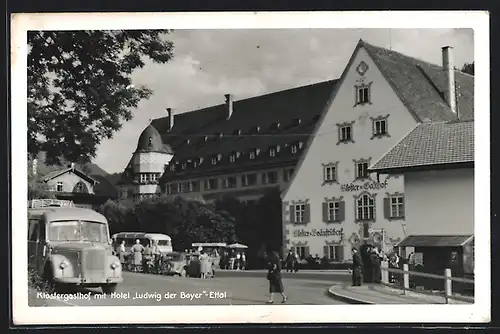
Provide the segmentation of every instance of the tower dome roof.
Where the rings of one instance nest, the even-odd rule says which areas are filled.
[[[139,138],[136,151],[139,152],[159,152],[170,153],[171,149],[164,145],[160,134],[154,126],[150,124],[144,129]]]

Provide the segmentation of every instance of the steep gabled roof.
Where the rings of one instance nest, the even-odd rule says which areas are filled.
[[[84,179],[85,179],[93,184],[97,184],[98,182],[83,172],[73,167],[70,167],[59,170],[56,170],[49,173],[43,176],[43,181],[45,181],[46,182],[66,173],[71,171],[78,175],[80,177]]]
[[[393,170],[398,172],[410,168],[429,166],[427,167],[455,164],[461,164],[466,163],[470,164],[474,162],[474,120],[468,121],[452,121],[446,122],[424,123],[419,124],[407,135],[402,139],[383,156],[369,168],[370,170],[381,173]]]
[[[447,85],[447,77],[443,67],[420,60],[395,51],[375,46],[361,40],[359,44],[364,47],[407,107],[416,117],[419,122],[426,120],[433,121],[441,121],[454,120],[457,116],[451,110],[444,97]],[[461,119],[474,119],[474,76],[455,70],[455,77],[457,92],[457,108]]]

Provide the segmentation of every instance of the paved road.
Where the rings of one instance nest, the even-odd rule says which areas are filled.
[[[223,274],[211,279],[184,278],[124,272],[124,282],[120,284],[114,296],[104,296],[99,289],[82,289],[68,296],[73,298],[66,301],[59,299],[44,300],[48,306],[139,306],[172,305],[253,305],[264,304],[268,297],[268,283],[263,273],[258,276],[243,274],[231,274],[227,276]],[[324,279],[305,279],[299,276],[293,277],[289,274],[283,279],[285,290],[289,298],[287,304],[304,305],[320,305],[337,304],[342,303],[329,297],[327,290],[334,283],[328,275],[318,273]],[[277,296],[276,303],[280,302],[281,298]],[[88,299],[81,297],[89,295]],[[343,274],[343,278],[349,277]]]

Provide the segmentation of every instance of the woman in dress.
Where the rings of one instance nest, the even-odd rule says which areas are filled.
[[[202,249],[200,252],[200,267],[201,277],[202,279],[206,279],[208,277],[209,269],[210,265],[208,256]]]
[[[270,296],[268,304],[274,304],[274,293],[280,293],[282,297],[282,303],[285,303],[287,300],[287,296],[285,295],[281,275],[281,261],[277,252],[271,251],[268,257],[268,271],[267,278],[269,282],[269,290]]]
[[[133,253],[133,257],[134,263],[133,261],[134,267],[134,271],[137,271],[137,268],[142,265],[142,253],[144,250],[144,246],[140,244],[140,240],[138,239],[137,238],[136,243],[131,249],[132,255]]]

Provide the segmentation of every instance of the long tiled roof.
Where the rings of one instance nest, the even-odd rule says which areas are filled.
[[[227,119],[228,113],[226,104],[219,105],[175,115],[174,124],[171,130],[169,117],[154,119],[151,124],[159,131],[164,144],[172,148],[174,155],[172,162],[176,167],[174,171],[168,169],[162,177],[163,181],[210,174],[275,165],[295,164],[330,98],[338,86],[338,79],[233,102],[233,114]],[[388,49],[377,47],[360,40],[356,48],[364,47],[417,121],[448,121],[456,118],[444,98],[444,92],[446,88],[446,75],[441,66],[430,64]],[[456,76],[458,96],[458,109],[463,119],[473,118],[473,86],[474,77],[457,71]],[[256,149],[259,151],[255,160],[249,160],[249,152]],[[279,151],[273,158],[269,154],[269,149],[279,147]],[[233,163],[229,161],[231,154],[238,158]],[[297,153],[293,154],[291,150],[292,146],[297,146]],[[214,165],[212,163],[213,156],[220,160]],[[132,166],[130,161],[126,170],[131,170]],[[185,163],[187,169],[181,169]]]
[[[419,124],[407,135],[393,147],[369,169],[373,171],[379,171],[400,170],[406,168],[448,164],[467,163],[474,163],[474,120],[457,121],[426,123]]]

